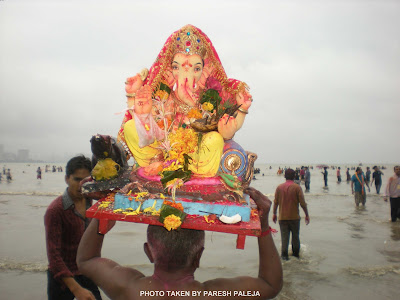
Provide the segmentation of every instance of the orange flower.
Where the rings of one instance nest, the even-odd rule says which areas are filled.
[[[174,202],[166,200],[164,200],[163,203],[164,204],[175,208],[181,211],[184,211],[184,209],[181,203]]]
[[[164,130],[164,120],[162,119],[160,119],[157,123],[159,127],[159,128]],[[172,121],[169,119],[167,119],[167,123],[168,129],[171,125]]]
[[[192,108],[188,113],[187,116],[190,120],[190,118],[201,119],[202,117],[202,115],[200,111],[196,108]]]
[[[181,218],[176,216],[174,214],[167,216],[164,220],[164,227],[169,231],[174,230],[180,227],[182,223],[181,220]]]

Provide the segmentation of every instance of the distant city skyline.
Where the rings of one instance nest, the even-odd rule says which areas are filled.
[[[44,154],[33,152],[29,149],[17,149],[13,148],[9,150],[7,146],[8,145],[0,144],[0,162],[59,162],[64,162],[68,161],[71,157],[82,154],[88,157],[91,157],[91,154],[85,153],[67,153],[59,154],[55,153],[49,154]]]

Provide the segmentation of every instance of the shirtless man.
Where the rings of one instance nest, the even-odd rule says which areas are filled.
[[[259,253],[259,270],[258,277],[240,276],[242,277],[213,279],[202,283],[194,280],[194,273],[199,266],[201,256],[204,249],[204,231],[184,229],[169,232],[161,226],[148,226],[147,241],[144,245],[144,250],[149,259],[154,265],[154,275],[146,276],[139,271],[132,268],[123,267],[111,260],[101,257],[101,250],[104,236],[98,233],[98,221],[94,218],[82,238],[78,251],[77,261],[80,271],[91,279],[112,299],[177,299],[183,296],[187,299],[215,299],[223,297],[227,299],[248,299],[249,295],[253,295],[252,299],[267,299],[275,297],[281,290],[283,282],[282,268],[279,256],[270,232],[268,217],[271,205],[271,201],[260,192],[252,188],[245,190],[257,204],[260,217],[262,234],[258,237]]]

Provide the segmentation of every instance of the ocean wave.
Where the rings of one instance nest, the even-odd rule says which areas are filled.
[[[0,263],[0,270],[5,271],[11,271],[11,270],[15,271],[34,272],[32,273],[46,272],[48,268],[48,267],[47,263],[43,262],[22,262],[6,260],[1,260]]]
[[[375,278],[381,276],[383,276],[389,273],[392,273],[400,275],[400,266],[398,265],[386,265],[388,266],[368,267],[363,267],[357,268],[351,267],[343,269],[346,271],[344,272],[346,272],[359,277],[370,278]]]
[[[34,196],[58,196],[62,193],[58,192],[49,192],[31,191],[0,191],[0,195],[15,195]]]

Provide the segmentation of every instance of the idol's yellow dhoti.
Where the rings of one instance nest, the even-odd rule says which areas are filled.
[[[199,151],[191,154],[192,161],[189,168],[194,174],[203,177],[211,177],[215,176],[218,170],[223,150],[224,142],[223,137],[216,131],[204,134],[202,140]],[[135,121],[132,119],[125,123],[124,130],[124,135],[126,143],[139,166],[144,167],[149,166],[151,159],[158,155],[162,154],[162,150],[158,149],[159,143],[156,141],[149,145],[141,148],[139,146],[139,136],[136,129]]]
[[[157,141],[156,141],[149,145],[142,148],[139,147],[139,136],[136,127],[135,120],[131,119],[125,123],[124,128],[124,135],[126,143],[130,150],[137,163],[142,167],[149,166],[151,159],[160,154],[162,154],[162,150],[155,148],[159,146]]]
[[[215,131],[204,134],[203,136],[199,152],[191,154],[193,160],[189,167],[189,168],[193,173],[202,177],[211,177],[215,176],[218,170],[223,150],[224,141],[221,135],[218,132]]]

